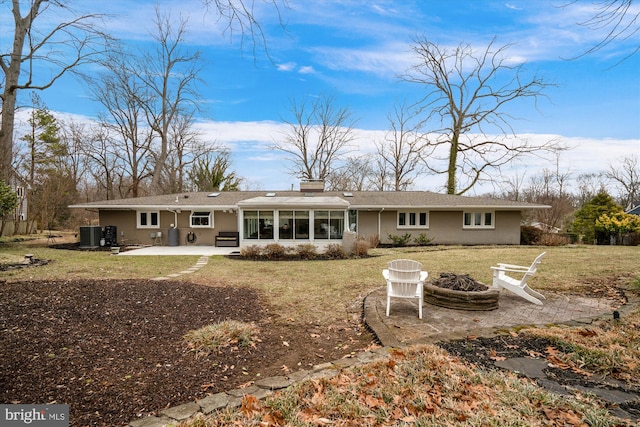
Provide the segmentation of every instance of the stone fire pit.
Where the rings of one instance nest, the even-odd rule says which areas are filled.
[[[432,279],[424,284],[424,301],[431,304],[443,307],[462,310],[475,311],[485,311],[497,309],[498,307],[499,290],[485,285],[476,281],[467,275],[451,273],[441,273],[439,278]]]

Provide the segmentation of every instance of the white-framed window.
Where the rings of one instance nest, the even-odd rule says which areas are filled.
[[[429,228],[429,211],[398,211],[397,216],[397,228]]]
[[[463,228],[495,228],[494,217],[495,215],[493,211],[465,211],[463,214]]]
[[[344,211],[336,211],[318,210],[314,212],[314,239],[320,240],[329,239],[342,239],[344,231],[344,225],[345,215]]]
[[[192,228],[213,228],[213,216],[212,212],[208,211],[192,211],[190,218],[190,224]]]
[[[137,211],[137,228],[159,228],[160,224],[160,218],[159,211]]]
[[[274,210],[248,210],[242,212],[243,218],[243,228],[244,230],[243,239],[251,240],[258,239],[258,240],[263,239],[269,240],[274,238]]]

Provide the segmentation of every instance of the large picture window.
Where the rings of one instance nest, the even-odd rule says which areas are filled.
[[[428,212],[422,211],[399,211],[397,217],[397,228],[429,228],[429,216]]]
[[[160,225],[159,220],[160,215],[158,211],[137,211],[137,228],[159,228]]]
[[[212,212],[200,211],[202,212],[196,211],[191,213],[190,221],[191,227],[196,228],[209,228],[213,227]]]
[[[279,239],[285,240],[296,239],[309,239],[309,211],[279,211]]]
[[[314,212],[314,239],[342,239],[344,231],[344,211],[325,211],[319,210]]]
[[[274,211],[258,211],[254,210],[252,211],[243,211],[243,224],[244,228],[243,239],[274,239]]]
[[[494,219],[494,212],[490,211],[470,211],[464,212],[463,219],[463,228],[495,228]]]

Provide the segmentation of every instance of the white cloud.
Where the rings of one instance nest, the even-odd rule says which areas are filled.
[[[291,71],[296,67],[296,63],[294,62],[288,62],[286,63],[278,64],[277,67],[278,70],[287,72]]]
[[[313,74],[316,72],[312,66],[301,66],[298,72],[301,74]]]

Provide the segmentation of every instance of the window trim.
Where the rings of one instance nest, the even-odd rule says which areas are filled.
[[[137,210],[136,215],[137,229],[156,229],[160,228],[160,210]],[[143,225],[141,220],[143,214],[147,215],[148,223]],[[156,214],[157,221],[156,225],[152,223],[153,214]]]
[[[398,210],[396,217],[396,225],[397,229],[429,229],[430,211],[414,210]],[[425,224],[421,225],[420,222],[420,218],[424,213],[425,219]],[[401,215],[404,215],[405,224],[401,224]],[[412,217],[416,224],[410,224]]]
[[[496,219],[494,210],[464,210],[462,217],[463,229],[495,229],[495,225]],[[491,225],[485,225],[487,214],[491,214]],[[475,224],[473,220],[475,215],[480,215],[480,224]],[[470,215],[471,220],[470,224],[466,224],[466,215]]]
[[[214,228],[214,215],[212,211],[191,211],[189,222],[191,228]],[[207,218],[209,223],[208,225],[198,225],[193,222],[194,218]],[[198,214],[206,214],[208,215],[195,215]]]

